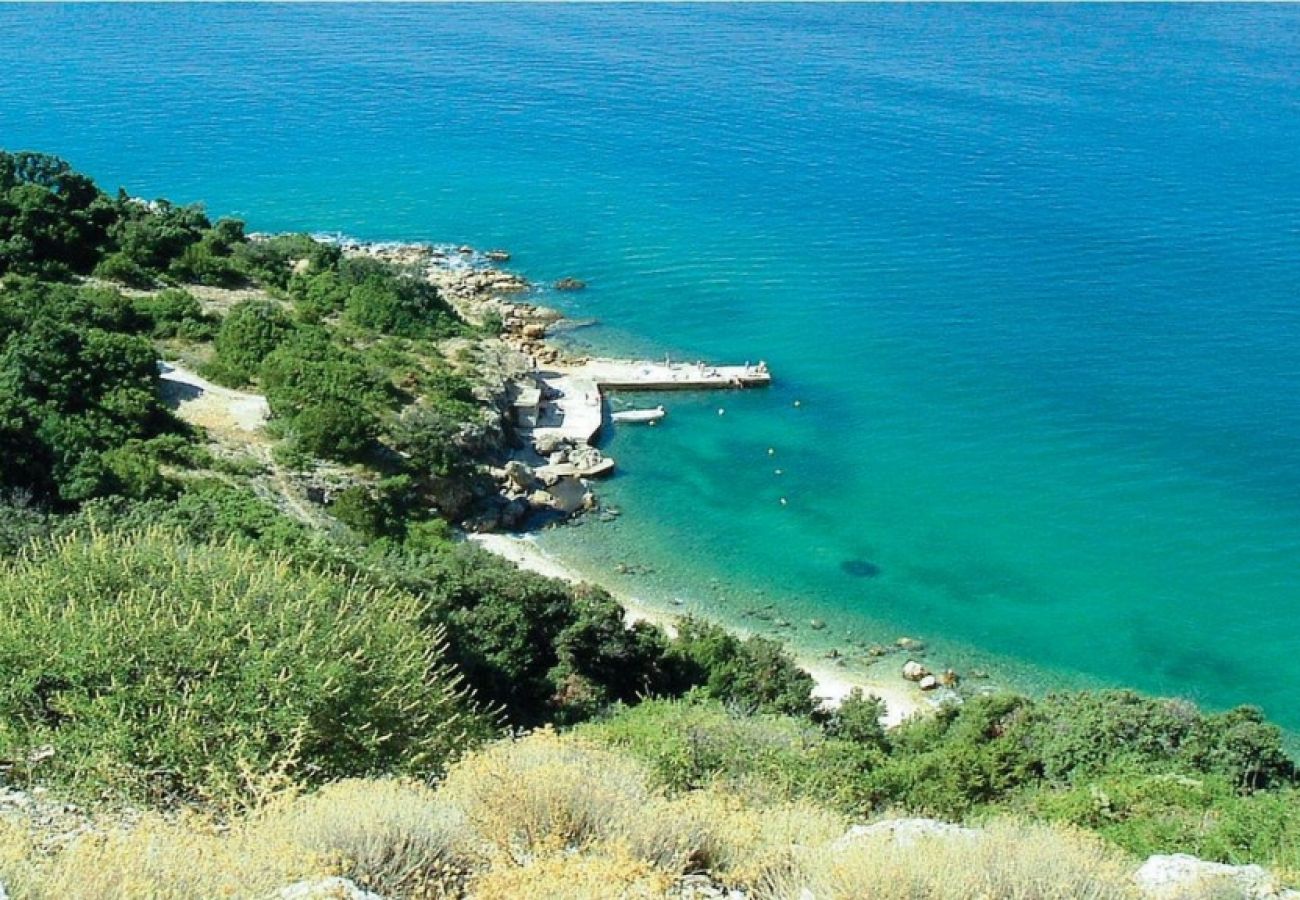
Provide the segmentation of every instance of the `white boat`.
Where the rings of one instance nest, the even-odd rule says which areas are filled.
[[[666,415],[666,411],[662,405],[652,409],[633,409],[613,412],[611,416],[612,420],[617,423],[648,423],[660,420]]]

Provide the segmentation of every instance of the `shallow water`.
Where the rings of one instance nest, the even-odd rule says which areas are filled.
[[[550,299],[604,324],[572,335],[599,348],[725,361],[768,360],[779,381],[768,392],[663,398],[670,416],[657,428],[620,428],[607,443],[621,470],[605,491],[621,519],[548,534],[546,543],[590,560],[647,566],[640,588],[736,617],[772,601],[793,623],[825,618],[824,643],[921,635],[947,654],[1026,684],[1126,684],[1222,706],[1251,701],[1291,728],[1300,728],[1297,551],[1300,547],[1300,363],[1300,10],[1290,7],[866,7],[761,5],[631,7],[0,7],[0,144],[59,152],[107,183],[141,194],[206,200],[213,213],[244,215],[254,229],[336,230],[363,237],[460,241],[509,247],[520,270],[541,280],[577,274],[592,287]]]

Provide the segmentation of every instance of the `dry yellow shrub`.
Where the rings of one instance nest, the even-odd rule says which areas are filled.
[[[646,768],[630,758],[543,730],[519,740],[500,743],[454,765],[439,793],[463,810],[471,826],[499,857],[521,864],[548,853],[581,849],[595,845],[616,845],[649,861],[665,866],[682,865],[692,852],[671,832],[658,829],[665,800],[650,786]]]
[[[463,813],[422,784],[404,780],[349,780],[333,783],[315,793],[264,813],[256,829],[272,843],[289,842],[313,852],[331,863],[332,869],[380,895],[414,898],[437,898],[457,895],[466,877],[477,868],[481,859]]]
[[[918,839],[910,845],[896,845],[889,835],[874,835],[800,854],[797,868],[770,878],[753,892],[754,900],[798,900],[810,894],[820,900],[946,900],[959,897],[971,900],[1128,900],[1137,896],[1130,860],[1095,837],[1064,828],[1003,822],[987,826],[978,837],[967,839],[938,836]]]
[[[471,887],[474,900],[656,900],[665,897],[674,879],[647,862],[622,853],[600,853],[566,854],[545,855],[528,866],[498,868],[474,882]]]
[[[847,819],[837,814],[811,805],[784,803],[761,805],[716,789],[688,793],[678,797],[666,813],[664,825],[690,835],[695,852],[695,864],[714,873],[731,885],[741,887],[752,885],[777,872],[788,871],[799,852],[822,845],[842,835],[848,826]]]
[[[323,861],[301,847],[285,841],[267,841],[267,836],[242,826],[219,832],[205,819],[189,815],[173,823],[151,815],[127,830],[108,831],[84,835],[47,858],[32,853],[18,870],[12,884],[15,895],[34,900],[118,900],[135,897],[144,900],[192,900],[196,898],[248,898],[265,896],[292,882],[329,873]]]

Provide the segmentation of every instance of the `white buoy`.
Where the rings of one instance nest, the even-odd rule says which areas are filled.
[[[801,401],[796,399],[793,403],[794,408],[795,407],[800,407],[801,405]]]
[[[787,502],[786,498],[782,497],[781,499],[780,497],[780,503],[782,506],[786,506]]]
[[[769,456],[774,456],[776,451],[775,452],[775,448],[769,447],[767,452]]]
[[[718,411],[718,415],[720,416],[725,415],[725,409],[723,408],[719,408]]]
[[[783,475],[783,470],[778,468],[774,470],[774,475],[779,476]]]

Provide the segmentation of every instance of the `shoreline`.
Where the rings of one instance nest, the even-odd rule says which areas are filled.
[[[626,624],[644,621],[659,627],[671,635],[682,614],[660,608],[579,570],[541,548],[533,534],[508,534],[498,533],[467,534],[466,540],[522,569],[572,584],[587,583],[603,588],[624,608]],[[887,727],[893,727],[913,716],[930,712],[938,705],[901,677],[891,678],[843,669],[805,651],[783,639],[782,643],[797,665],[814,678],[813,694],[825,707],[834,708],[856,688],[885,702],[886,710],[882,723]],[[723,625],[727,630],[741,637],[749,636],[745,630]]]

